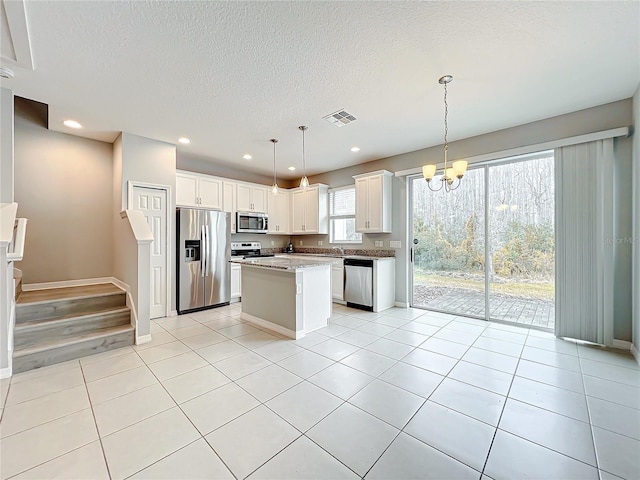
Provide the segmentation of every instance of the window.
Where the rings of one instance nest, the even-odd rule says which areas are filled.
[[[329,197],[330,235],[330,243],[362,243],[362,234],[356,232],[355,225],[355,186],[350,186],[329,190]]]

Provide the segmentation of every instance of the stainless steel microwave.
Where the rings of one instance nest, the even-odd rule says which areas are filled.
[[[268,215],[264,213],[248,212],[237,212],[236,232],[241,233],[268,233]]]

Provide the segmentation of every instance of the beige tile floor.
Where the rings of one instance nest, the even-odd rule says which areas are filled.
[[[640,369],[630,356],[556,339],[548,333],[419,310],[393,309],[377,314],[335,306],[330,326],[296,341],[284,339],[241,321],[239,304],[214,310],[152,321],[153,342],[21,374],[0,382],[0,474],[3,479],[105,478],[226,479],[328,479],[351,478],[384,479],[421,478],[492,479],[605,479],[640,478]]]

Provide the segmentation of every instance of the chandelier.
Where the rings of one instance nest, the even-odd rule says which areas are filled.
[[[444,104],[445,108],[444,123],[444,166],[443,173],[440,179],[440,186],[434,189],[431,182],[435,175],[437,168],[435,164],[424,165],[422,168],[423,174],[429,188],[433,191],[440,191],[443,187],[447,193],[458,188],[465,173],[467,168],[467,161],[459,160],[452,163],[449,168],[447,156],[448,152],[448,114],[447,91],[447,85],[453,80],[453,76],[449,75],[445,75],[439,79],[439,83],[444,85]],[[455,179],[457,180],[454,186]]]

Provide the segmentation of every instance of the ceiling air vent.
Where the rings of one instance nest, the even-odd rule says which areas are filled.
[[[356,117],[347,112],[343,110],[339,110],[322,118],[338,127],[341,127],[350,123],[356,120]]]

